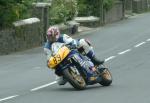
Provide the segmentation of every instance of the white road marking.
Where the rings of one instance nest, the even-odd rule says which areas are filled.
[[[57,81],[56,81],[49,83],[35,88],[34,88],[29,91],[35,91],[49,86],[57,83]]]
[[[112,57],[107,57],[109,58],[105,59],[105,63],[106,62],[110,60],[115,58],[117,56],[110,56]]]
[[[133,47],[138,47],[146,43],[147,42],[142,42],[138,44]]]
[[[147,39],[147,41],[150,41],[150,39]]]
[[[122,52],[120,52],[117,54],[121,55],[126,53],[132,50],[130,49],[128,49]]]
[[[11,96],[1,99],[0,98],[0,102],[3,101],[5,101],[16,97],[20,95],[13,95],[15,96]]]

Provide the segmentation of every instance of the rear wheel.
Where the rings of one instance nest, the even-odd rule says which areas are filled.
[[[105,69],[104,70],[101,75],[102,79],[101,83],[100,81],[99,83],[104,86],[109,86],[112,82],[112,76],[109,70],[107,68]]]
[[[73,68],[65,69],[63,72],[64,76],[73,87],[79,90],[82,90],[86,88],[86,83],[84,79],[76,67],[71,67]]]

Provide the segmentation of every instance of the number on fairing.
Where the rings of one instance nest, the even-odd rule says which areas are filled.
[[[60,55],[56,55],[53,60],[55,64],[56,64],[61,61],[61,56]]]

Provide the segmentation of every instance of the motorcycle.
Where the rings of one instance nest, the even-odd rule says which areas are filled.
[[[52,46],[51,51],[52,49],[52,56],[49,58],[48,63],[48,67],[55,70],[55,74],[59,76],[63,76],[75,89],[81,90],[85,89],[87,85],[92,85],[98,83],[104,86],[108,86],[111,85],[112,81],[112,76],[109,70],[104,66],[106,65],[102,64],[98,66],[94,66],[94,65],[91,61],[87,56],[81,54],[77,49],[73,48],[70,47],[70,46],[63,43],[61,43],[55,42],[57,43],[53,43]]]

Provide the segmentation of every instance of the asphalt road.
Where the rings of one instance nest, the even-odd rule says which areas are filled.
[[[60,103],[96,103],[150,103],[150,92],[149,88],[150,86],[150,81],[149,77],[150,73],[150,40],[150,13],[145,13],[147,14],[143,14],[131,17],[128,19],[107,25],[103,27],[98,28],[91,32],[84,33],[78,38],[86,38],[90,39],[93,45],[97,55],[102,59],[106,59],[106,65],[108,65],[113,76],[113,82],[111,86],[107,87],[103,87],[98,84],[92,86],[88,86],[86,90],[81,91],[77,91],[68,84],[64,86],[58,86],[55,80],[55,76],[53,72],[46,67],[46,58],[43,53],[43,49],[41,47],[33,49],[4,56],[0,56],[0,103]]]

